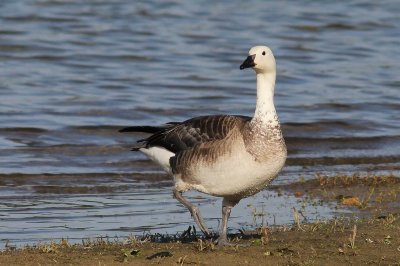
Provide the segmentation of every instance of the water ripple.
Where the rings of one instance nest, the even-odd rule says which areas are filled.
[[[109,234],[124,235],[149,229],[163,233],[186,229],[192,221],[186,211],[174,201],[170,193],[172,181],[144,156],[129,151],[133,142],[145,135],[122,135],[117,132],[122,126],[185,120],[193,116],[218,113],[252,115],[255,101],[255,79],[251,72],[237,69],[251,45],[268,44],[276,55],[278,74],[275,100],[287,141],[289,152],[288,166],[276,182],[288,182],[299,176],[312,177],[315,173],[400,172],[399,122],[400,116],[398,37],[400,7],[396,1],[351,1],[344,3],[299,1],[251,2],[229,1],[215,2],[150,1],[134,2],[126,0],[102,1],[22,0],[0,2],[0,99],[0,173],[0,229],[2,238],[18,242],[59,237],[75,238]],[[271,213],[267,219],[285,223],[291,222],[289,208],[277,208],[286,201],[296,205],[296,199],[284,199],[267,190],[235,209],[232,225],[235,229],[249,223],[247,203],[260,207],[266,202]],[[214,199],[196,194],[190,198],[207,210],[206,220],[216,226],[220,213]],[[333,214],[333,210],[324,205],[318,209],[326,218]],[[310,216],[317,210],[308,208]]]

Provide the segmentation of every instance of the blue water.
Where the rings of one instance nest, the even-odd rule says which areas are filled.
[[[400,78],[399,74],[400,64],[400,4],[396,0],[332,2],[310,1],[278,1],[269,3],[258,1],[162,1],[83,1],[21,0],[0,1],[0,239],[19,244],[62,237],[73,239],[100,236],[125,236],[131,233],[139,234],[146,230],[153,232],[172,233],[183,230],[193,223],[189,214],[171,195],[172,181],[142,155],[130,152],[129,147],[142,135],[121,135],[116,130],[127,125],[160,124],[206,114],[234,114],[253,115],[255,100],[255,78],[252,71],[240,71],[239,66],[253,45],[269,45],[275,54],[278,70],[275,101],[289,149],[289,156],[285,170],[276,180],[276,184],[291,182],[302,176],[309,178],[317,173],[399,173],[400,165]],[[267,189],[256,196],[242,201],[233,211],[230,226],[232,231],[252,225],[252,205],[259,210],[265,207],[267,223],[292,223],[291,207],[301,208],[302,202],[289,196],[279,196]],[[188,197],[200,206],[209,225],[216,231],[220,214],[220,200],[191,192]],[[306,206],[303,212],[309,219],[328,218],[336,214],[334,209],[324,206]]]

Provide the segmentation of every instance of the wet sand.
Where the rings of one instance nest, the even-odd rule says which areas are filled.
[[[104,239],[87,240],[78,245],[63,241],[56,243],[38,244],[34,246],[17,249],[10,247],[0,253],[0,265],[117,265],[121,264],[132,265],[150,265],[154,264],[165,265],[339,265],[348,264],[359,265],[363,264],[400,265],[400,178],[392,176],[349,176],[339,175],[330,178],[319,176],[311,180],[300,180],[294,183],[271,187],[283,193],[293,193],[306,203],[311,204],[320,201],[329,201],[349,210],[350,215],[328,220],[305,224],[300,210],[292,210],[288,205],[288,211],[292,211],[295,223],[289,226],[265,227],[256,228],[253,232],[243,232],[231,237],[234,243],[251,245],[247,247],[236,246],[219,248],[210,241],[194,235],[192,231],[184,236],[174,236],[156,235],[123,239],[117,241]]]

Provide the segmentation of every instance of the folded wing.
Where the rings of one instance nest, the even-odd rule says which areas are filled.
[[[197,117],[181,122],[170,122],[163,126],[159,127],[143,126],[145,127],[130,127],[120,130],[122,132],[139,132],[152,133],[152,135],[147,138],[139,140],[133,150],[138,150],[141,148],[148,148],[157,146],[162,147],[176,154],[182,151],[193,148],[198,144],[204,143],[216,140],[224,139],[229,133],[234,128],[242,125],[250,120],[250,117],[242,116],[218,115],[212,116],[203,116]]]

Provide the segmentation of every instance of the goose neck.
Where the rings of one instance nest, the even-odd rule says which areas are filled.
[[[273,96],[274,98],[275,73],[257,73],[256,78],[257,76],[257,97],[256,108],[254,118],[263,120],[268,121],[276,117],[276,109],[275,111]]]

